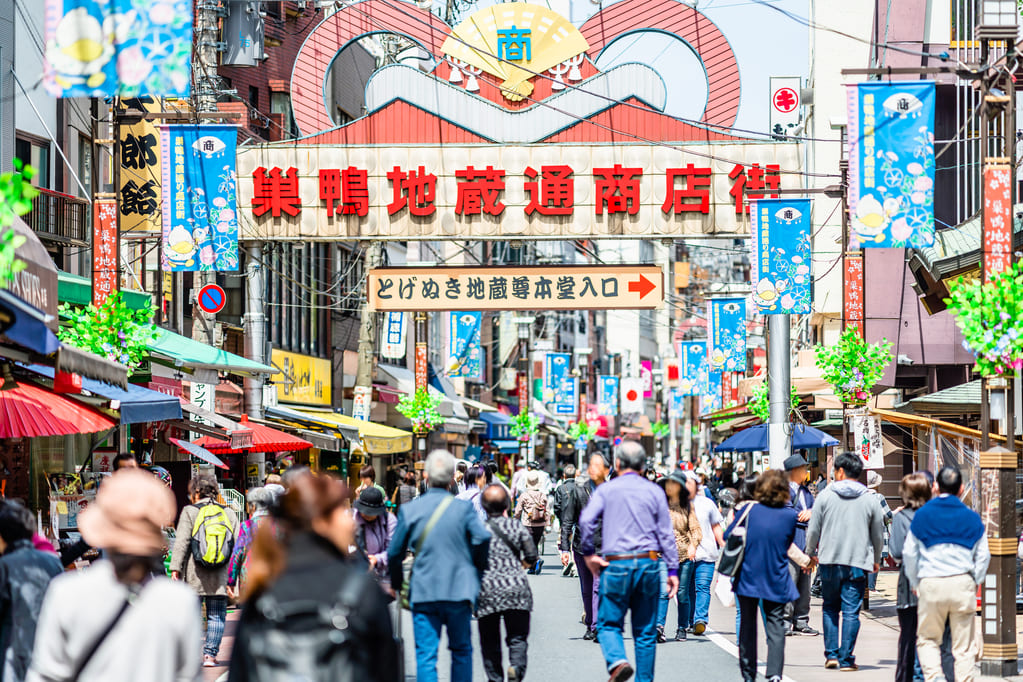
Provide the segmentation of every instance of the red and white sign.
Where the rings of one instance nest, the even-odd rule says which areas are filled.
[[[111,200],[95,200],[93,208],[94,213],[93,230],[93,270],[92,301],[94,305],[99,306],[103,304],[108,296],[118,290],[118,262],[117,201]]]
[[[1011,262],[1012,238],[1012,228],[1010,178],[1010,166],[1001,164],[986,165],[984,172],[984,207],[983,214],[984,224],[983,235],[984,247],[983,260],[985,281],[994,275],[1009,269]]]
[[[426,390],[428,383],[428,348],[426,342],[417,340],[415,351],[415,386],[417,390],[421,388]]]
[[[843,289],[844,293],[843,310],[843,315],[846,326],[856,325],[863,336],[864,304],[863,256],[855,256],[845,256]]]
[[[624,414],[640,413],[644,411],[644,402],[643,398],[644,386],[643,378],[623,378],[621,381],[621,412]]]
[[[529,411],[529,395],[528,378],[525,373],[520,372],[517,376],[517,386],[519,413],[524,413]]]
[[[770,120],[771,134],[779,138],[792,136],[801,120],[801,108],[802,104],[800,96],[801,77],[770,77]]]
[[[207,284],[199,290],[197,298],[197,305],[205,312],[209,314],[215,314],[220,312],[224,307],[226,303],[226,294],[223,288],[216,284]]]

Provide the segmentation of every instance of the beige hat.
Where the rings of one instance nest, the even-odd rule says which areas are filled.
[[[882,476],[875,471],[872,470],[867,472],[867,487],[871,489],[876,489],[880,486],[883,481]]]
[[[150,472],[137,469],[122,469],[104,480],[94,502],[79,515],[78,522],[83,539],[92,546],[125,554],[147,556],[159,553],[165,548],[165,540],[161,528],[172,524],[175,518],[176,504],[172,492]]]
[[[527,487],[532,488],[538,488],[540,479],[539,471],[532,470],[534,471],[529,471],[526,475],[526,483]]]

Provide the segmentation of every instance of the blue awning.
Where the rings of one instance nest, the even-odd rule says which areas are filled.
[[[487,423],[487,437],[493,439],[507,439],[509,436],[509,430],[511,422],[510,418],[502,413],[498,412],[481,412],[478,419]]]
[[[57,337],[49,328],[46,323],[53,318],[6,290],[0,290],[0,333],[17,344],[42,355],[48,355],[58,350],[60,343]]]
[[[127,390],[82,377],[82,388],[97,396],[107,399],[116,404],[111,407],[120,411],[120,424],[144,423],[167,420],[182,419],[181,403],[179,398],[133,384],[128,384]],[[54,375],[54,368],[40,365],[33,365],[28,368],[34,372],[52,379]]]
[[[518,440],[507,440],[499,439],[497,440],[491,440],[490,443],[498,448],[503,454],[514,454],[518,452],[520,448],[520,444]]]

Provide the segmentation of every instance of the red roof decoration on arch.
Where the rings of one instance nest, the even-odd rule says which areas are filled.
[[[632,142],[737,140],[727,129],[736,121],[740,99],[740,79],[736,59],[728,42],[716,25],[695,9],[676,0],[622,0],[599,11],[578,30],[589,46],[570,86],[555,88],[547,71],[532,77],[535,87],[527,97],[513,102],[502,96],[501,79],[476,71],[477,90],[452,86],[451,65],[441,48],[453,30],[439,18],[404,0],[362,0],[338,10],[310,32],[296,58],[291,85],[294,114],[305,144],[410,144],[497,142],[518,143],[553,142]],[[563,104],[571,99],[593,99],[593,93],[606,91],[606,82],[641,83],[624,73],[600,72],[592,63],[613,40],[640,30],[664,31],[686,42],[701,59],[707,75],[709,97],[701,125],[662,113],[664,82],[647,66],[633,65],[633,69],[647,70],[646,86],[619,92],[606,100],[566,108]],[[348,43],[370,33],[397,33],[414,40],[438,60],[438,66],[430,75],[408,67],[393,73],[390,66],[374,74],[375,98],[368,115],[340,127],[333,122],[327,109],[323,89],[333,59]],[[447,106],[437,109],[423,92],[432,93]],[[536,124],[545,104],[553,114],[541,116],[545,123]],[[507,130],[515,130],[519,137],[503,139]],[[655,89],[648,86],[651,79],[660,84]],[[592,77],[593,91],[586,89]],[[387,71],[384,81],[375,80]]]

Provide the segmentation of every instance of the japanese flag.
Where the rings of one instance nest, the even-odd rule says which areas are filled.
[[[623,378],[621,381],[621,414],[627,414],[640,413],[644,411],[644,402],[643,398],[644,388],[644,380],[641,378]]]

